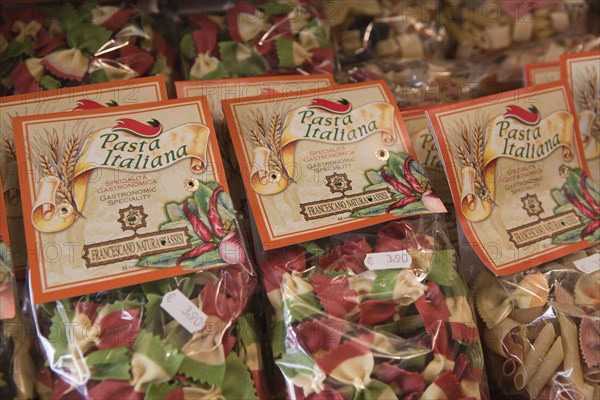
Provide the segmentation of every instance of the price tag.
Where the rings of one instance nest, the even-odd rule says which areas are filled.
[[[177,289],[166,294],[161,301],[161,308],[174,318],[178,322],[189,332],[193,334],[203,328],[205,322],[207,317],[197,306],[182,293]]]
[[[590,256],[574,261],[575,267],[586,274],[590,274],[600,270],[600,253],[595,253]]]
[[[367,268],[371,270],[389,269],[408,268],[412,265],[412,258],[406,250],[402,250],[400,251],[391,252],[371,253],[367,254],[364,263]]]

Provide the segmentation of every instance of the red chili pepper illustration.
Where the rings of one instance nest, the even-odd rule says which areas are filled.
[[[214,249],[215,247],[215,243],[213,242],[208,242],[202,244],[187,252],[183,254],[177,259],[176,263],[179,264],[185,259],[194,258],[206,253]]]
[[[77,106],[72,110],[84,110],[91,109],[104,108],[105,106],[95,101],[87,99],[81,99],[76,102]]]
[[[160,134],[162,130],[162,125],[158,120],[154,119],[145,123],[140,122],[136,120],[128,118],[122,118],[117,121],[117,125],[112,128],[114,130],[119,130],[126,131],[139,136],[146,137],[154,137]]]
[[[408,196],[396,202],[391,205],[386,209],[386,213],[388,213],[392,210],[398,208],[400,208],[417,201],[417,198],[414,196]]]
[[[593,233],[600,228],[600,214],[592,210],[585,205],[581,202],[565,188],[563,191],[563,193],[570,203],[583,215],[590,219],[591,221],[581,233],[581,237],[582,239],[586,236]],[[582,192],[586,192],[583,195],[586,202],[591,206],[590,202],[595,203],[594,199],[591,197],[587,191],[587,188],[584,188],[585,184],[585,178],[580,181],[583,183],[582,188]]]
[[[418,181],[412,174],[410,170],[410,162],[414,161],[413,157],[410,156],[405,160],[403,169],[404,173],[404,178],[411,187],[412,189],[418,193],[423,193],[424,189]]]
[[[245,264],[248,260],[242,240],[238,232],[234,230],[225,233],[223,226],[223,222],[218,212],[218,195],[224,191],[224,187],[220,186],[213,191],[209,202],[208,217],[211,227],[211,231],[203,221],[190,210],[187,202],[184,203],[183,208],[184,213],[192,226],[192,228],[203,242],[191,250],[181,255],[177,260],[178,265],[184,260],[198,257],[216,248],[217,248],[222,259],[225,263],[233,265],[238,264]]]
[[[220,217],[217,210],[217,198],[220,193],[224,190],[222,186],[218,186],[214,191],[211,196],[208,213],[208,218],[214,235],[221,237],[223,236],[223,225]]]
[[[352,106],[350,102],[345,99],[341,99],[336,102],[324,99],[314,99],[309,106],[309,108],[317,108],[322,109],[329,112],[339,114],[346,114],[352,110]]]
[[[209,241],[213,238],[209,230],[203,222],[193,213],[191,211],[188,206],[187,202],[185,202],[183,207],[184,213],[191,224],[193,229],[197,233],[201,240],[205,241]]]
[[[600,214],[600,204],[591,196],[587,187],[586,181],[588,177],[586,174],[582,174],[580,180],[580,184],[583,196],[585,200],[592,209],[596,214]]]
[[[391,185],[394,189],[403,194],[408,196],[412,195],[412,191],[407,186],[400,182],[394,179],[387,175],[383,169],[381,171],[381,175],[385,181]]]
[[[541,116],[539,112],[535,106],[530,106],[528,110],[516,105],[510,105],[506,107],[507,112],[503,115],[508,118],[513,118],[521,122],[526,124],[531,125],[537,124],[540,120]]]

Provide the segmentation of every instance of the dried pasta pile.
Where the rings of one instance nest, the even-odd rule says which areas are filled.
[[[287,383],[288,389],[294,398],[377,399],[460,398],[472,396],[478,398],[487,391],[483,376],[483,357],[476,325],[465,285],[455,269],[455,253],[429,234],[437,229],[434,216],[433,222],[424,218],[406,222],[394,222],[360,233],[350,233],[271,252],[261,264],[268,296],[273,308],[272,325],[272,344],[276,362]],[[370,253],[399,251],[406,250],[413,260],[408,268],[369,270],[364,265]]]
[[[503,278],[495,278],[487,272],[482,272],[477,280],[474,292],[478,313],[485,324],[483,337],[486,351],[486,362],[491,380],[513,398],[535,399],[539,398],[562,399],[591,399],[600,396],[600,318],[600,271],[587,274],[576,268],[574,263],[578,260],[599,252],[600,248],[596,246],[584,252],[578,252],[530,271]]]

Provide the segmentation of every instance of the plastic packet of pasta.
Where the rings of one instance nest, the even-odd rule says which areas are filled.
[[[439,17],[440,5],[438,1],[372,1],[336,1],[326,2],[324,9],[332,28],[332,36],[337,50],[338,62],[343,67],[347,65],[377,59],[413,60],[418,59],[432,60],[444,58],[449,48],[449,36]]]
[[[27,93],[78,85],[85,83],[98,83],[161,74],[169,83],[175,59],[173,51],[163,37],[154,30],[150,16],[134,5],[102,6],[91,3],[76,5],[66,2],[61,4],[41,4],[33,8],[14,6],[4,6],[2,10],[3,23],[0,29],[0,58],[3,95],[15,93]]]
[[[260,265],[273,311],[271,327],[273,352],[292,399],[315,399],[324,396],[339,399],[369,398],[388,399],[422,398],[431,399],[487,398],[487,384],[484,371],[483,355],[473,311],[466,286],[455,269],[455,254],[444,233],[444,224],[439,215],[391,222],[371,228],[333,236],[266,253]]]
[[[255,4],[240,2],[214,13],[208,8],[183,17],[187,23],[180,40],[180,50],[184,77],[189,80],[200,79],[215,79],[256,76],[319,73],[332,73],[334,69],[334,56],[333,49],[329,41],[329,33],[316,2],[285,1]]]
[[[534,43],[550,38],[573,36],[586,33],[586,16],[589,5],[587,1],[574,2],[570,1],[542,1],[524,2],[509,0],[492,0],[494,1],[456,2],[448,2],[442,14],[444,23],[456,45],[455,56],[460,59],[479,60],[490,55],[509,48],[513,48],[524,43]]]
[[[516,88],[521,86],[521,80],[507,81],[500,81],[498,68],[494,63],[474,64],[467,62],[452,60],[429,61],[421,60],[407,61],[376,60],[350,65],[338,75],[338,80],[342,82],[365,82],[384,79],[395,97],[398,105],[401,109],[452,103],[463,101]]]
[[[42,176],[29,176],[28,184],[22,186],[23,202],[27,208],[26,239],[30,254],[31,291],[38,341],[48,364],[38,375],[43,398],[63,399],[148,398],[194,398],[255,399],[268,397],[263,371],[262,353],[255,318],[248,308],[257,279],[238,228],[223,169],[206,98],[196,98],[14,118],[17,158]],[[57,253],[35,252],[52,246]],[[59,130],[54,129],[57,116],[61,121]]]
[[[600,248],[596,246],[541,266],[532,271],[495,279],[489,272],[481,272],[475,283],[474,294],[478,313],[485,325],[483,336],[490,383],[513,398],[534,399],[538,398],[559,399],[565,398],[580,399],[597,398],[600,393],[600,356],[597,349],[600,338],[600,320],[598,313],[600,306]]]

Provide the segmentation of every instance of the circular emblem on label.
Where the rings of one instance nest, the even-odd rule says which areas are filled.
[[[389,152],[387,149],[381,148],[376,150],[376,156],[379,160],[383,161],[387,161],[389,158]]]
[[[190,192],[194,192],[199,188],[199,184],[200,184],[198,180],[194,178],[190,177],[190,178],[185,179],[184,184],[184,189]]]

